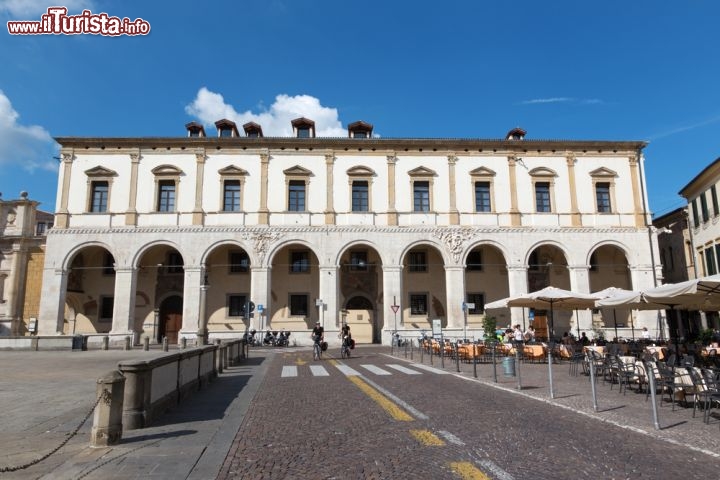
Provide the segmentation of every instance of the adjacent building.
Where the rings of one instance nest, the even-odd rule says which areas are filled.
[[[393,331],[413,336],[441,324],[446,336],[481,336],[486,302],[552,285],[581,292],[593,292],[612,286],[635,290],[655,286],[660,275],[656,235],[647,207],[642,151],[646,143],[638,141],[530,140],[519,127],[498,139],[377,138],[370,123],[350,123],[347,138],[317,138],[313,120],[300,117],[292,122],[294,137],[264,137],[261,125],[219,120],[211,137],[203,124],[189,123],[183,136],[168,138],[57,138],[61,152],[55,225],[48,238],[40,318],[40,333],[149,337],[152,341],[239,336],[248,329],[290,330],[296,343],[309,343],[309,331],[317,320],[331,333],[347,322],[358,342],[387,342]],[[556,337],[566,330],[592,327],[592,312],[559,311],[554,322]],[[654,312],[615,312],[628,327],[657,329]],[[530,322],[530,313],[522,308],[494,313],[501,324]],[[537,310],[532,318],[540,337],[548,335],[545,313]]]
[[[53,225],[53,215],[37,209],[39,202],[28,199],[27,192],[21,192],[19,199],[3,200],[0,194],[0,336],[21,336],[36,333],[39,310],[45,252],[46,231]]]

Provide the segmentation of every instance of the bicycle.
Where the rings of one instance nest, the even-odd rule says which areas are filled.
[[[317,336],[314,338],[313,355],[313,360],[320,360],[322,356],[321,340],[321,336]]]
[[[343,337],[343,340],[341,346],[341,356],[343,359],[351,357],[350,356],[350,340],[348,336],[347,335]]]

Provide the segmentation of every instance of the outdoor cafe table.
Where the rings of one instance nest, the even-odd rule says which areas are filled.
[[[587,352],[588,350],[592,350],[601,355],[602,356],[604,356],[606,348],[602,346],[589,345],[584,347],[584,351]]]
[[[644,350],[652,354],[657,354],[657,359],[659,360],[663,360],[664,358],[664,347],[652,346],[647,346]]]

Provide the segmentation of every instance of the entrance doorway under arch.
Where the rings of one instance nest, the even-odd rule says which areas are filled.
[[[356,342],[361,343],[381,343],[381,327],[378,320],[374,314],[374,306],[368,298],[361,296],[356,296],[349,299],[346,305],[347,316],[346,317],[346,322],[350,327],[352,335]]]
[[[157,341],[161,342],[163,337],[167,337],[168,344],[177,344],[179,332],[182,326],[182,317],[183,299],[178,295],[173,295],[162,301],[159,311],[159,324]]]

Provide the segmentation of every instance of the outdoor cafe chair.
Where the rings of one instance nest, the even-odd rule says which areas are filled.
[[[711,369],[701,369],[701,373],[705,384],[706,392],[704,396],[704,422],[709,424],[710,410],[714,403],[720,405],[720,373],[717,372]]]
[[[639,383],[640,377],[635,362],[626,362],[619,356],[615,356],[616,368],[616,373],[615,373],[619,383],[619,393],[621,392],[625,395],[627,388],[632,389],[632,383]]]

